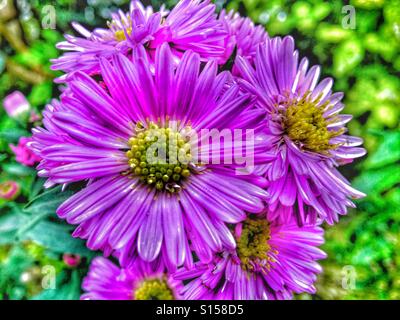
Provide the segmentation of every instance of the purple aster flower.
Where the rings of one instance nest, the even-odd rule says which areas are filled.
[[[181,283],[173,279],[164,273],[162,265],[158,265],[153,263],[146,263],[142,261],[136,261],[135,265],[130,269],[121,269],[107,259],[100,257],[95,257],[92,261],[88,274],[82,283],[82,287],[85,292],[80,298],[84,300],[177,300],[181,298],[177,292],[181,288]]]
[[[211,261],[214,252],[226,247],[231,248],[235,245],[230,232],[224,223],[236,223],[246,219],[246,212],[257,213],[264,211],[267,192],[263,190],[265,179],[251,175],[237,175],[238,164],[198,163],[193,160],[192,148],[200,155],[209,155],[213,160],[221,158],[225,147],[212,144],[211,150],[201,146],[196,150],[187,139],[187,133],[199,132],[203,129],[231,130],[266,126],[261,119],[263,112],[254,110],[252,96],[240,93],[239,85],[231,84],[231,76],[228,72],[218,73],[218,64],[212,60],[202,68],[199,54],[187,51],[175,70],[173,53],[165,43],[157,50],[154,76],[149,67],[149,62],[141,58],[132,62],[122,55],[116,55],[111,60],[101,59],[100,64],[105,89],[85,73],[78,72],[69,77],[68,88],[63,94],[60,102],[56,102],[46,108],[43,121],[45,128],[34,129],[32,148],[43,159],[38,167],[39,175],[48,178],[46,186],[89,180],[88,185],[60,206],[56,213],[71,224],[79,225],[74,235],[88,240],[87,245],[94,250],[103,249],[106,255],[118,252],[123,267],[128,266],[136,255],[149,262],[161,255],[166,258],[166,266],[172,269],[183,264],[187,266],[193,264],[191,248],[202,261]],[[247,157],[256,158],[256,154],[265,152],[265,141],[256,139],[254,149],[248,152]],[[163,146],[156,153],[152,148],[159,139],[169,146],[167,161],[157,161],[157,157],[168,152]],[[171,154],[180,156],[173,163]],[[243,146],[233,147],[241,152]]]
[[[130,9],[129,13],[125,13],[120,10],[116,13],[112,13],[112,20],[108,24],[108,29],[99,28],[91,32],[78,23],[72,23],[73,28],[83,37],[77,37],[69,35],[65,35],[65,41],[58,44],[57,48],[68,52],[61,57],[52,61],[53,62],[52,69],[57,70],[62,70],[66,72],[84,71],[90,74],[96,74],[99,70],[99,57],[109,58],[117,52],[127,55],[130,50],[146,43],[153,39],[153,34],[160,28],[161,20],[166,14],[163,7],[159,13],[154,13],[152,7],[145,8],[140,1],[133,0],[130,5]]]
[[[343,93],[332,93],[333,80],[328,78],[318,82],[321,69],[317,66],[308,69],[308,61],[305,57],[298,65],[298,53],[294,48],[294,40],[290,36],[283,39],[279,38],[268,39],[265,45],[261,45],[258,50],[254,67],[244,58],[238,57],[236,65],[245,81],[242,81],[243,87],[259,97],[257,107],[265,111],[269,124],[266,128],[271,145],[269,152],[276,155],[275,161],[260,167],[260,173],[264,174],[270,182],[268,189],[270,194],[269,205],[269,218],[273,220],[278,218],[284,221],[289,220],[294,215],[301,225],[309,217],[313,222],[319,217],[331,224],[339,220],[338,215],[346,214],[347,206],[355,207],[351,199],[363,198],[364,194],[352,188],[350,184],[338,171],[337,167],[365,154],[365,150],[359,146],[363,143],[361,138],[346,135],[345,124],[351,120],[352,116],[339,114],[344,107],[342,101]]]
[[[228,34],[230,36],[226,38],[226,49],[225,53],[228,60],[231,55],[237,47],[237,54],[247,59],[252,63],[253,63],[258,46],[263,43],[268,39],[268,35],[262,25],[255,26],[253,22],[250,18],[244,18],[240,16],[240,14],[233,11],[227,12],[223,9],[220,14],[219,18]]]
[[[191,50],[199,54],[203,61],[214,60],[221,62],[225,62],[224,58],[225,50],[224,44],[227,34],[221,22],[217,19],[216,8],[214,4],[209,0],[181,0],[171,11],[149,45],[150,48],[156,48],[166,42],[170,44],[173,53],[175,57],[180,58],[187,50]]]
[[[99,71],[99,57],[109,58],[117,52],[128,56],[137,55],[142,46],[146,47],[150,60],[154,60],[155,49],[164,43],[169,44],[176,61],[180,59],[186,50],[192,50],[200,55],[203,61],[214,59],[219,60],[223,59],[224,53],[224,40],[227,35],[215,12],[215,5],[211,4],[209,0],[181,0],[169,14],[162,7],[161,12],[154,13],[151,7],[146,8],[138,1],[132,1],[129,15],[120,11],[112,16],[112,20],[109,24],[108,29],[96,29],[92,33],[77,23],[73,24],[74,29],[81,34],[84,38],[65,35],[66,41],[60,43],[56,46],[61,50],[72,51],[66,53],[60,58],[53,61],[53,69],[68,72],[83,71],[96,75]],[[65,76],[59,79],[65,80]]]
[[[294,220],[281,225],[276,222],[270,222],[263,216],[250,216],[247,220],[237,225],[234,232],[237,244],[236,250],[226,251],[216,255],[213,261],[207,264],[199,262],[190,270],[183,268],[177,271],[174,275],[175,279],[184,281],[186,284],[180,293],[186,299],[229,300],[251,300],[290,299],[293,293],[302,293],[306,292],[312,294],[316,292],[314,285],[316,275],[322,271],[321,267],[316,261],[327,256],[317,247],[324,242],[323,229],[315,225],[307,223],[301,228]]]

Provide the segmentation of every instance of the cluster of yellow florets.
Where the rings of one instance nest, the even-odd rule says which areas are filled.
[[[175,192],[178,190],[171,185],[178,184],[184,179],[189,177],[191,173],[188,165],[191,159],[190,144],[185,141],[180,133],[170,128],[161,128],[156,124],[151,122],[145,130],[139,123],[138,128],[139,130],[135,136],[129,139],[130,150],[126,152],[130,168],[132,173],[137,176],[145,183],[156,188],[158,190],[166,190],[170,192]]]
[[[174,296],[166,281],[163,279],[152,279],[143,281],[140,285],[134,292],[134,296],[135,300],[174,300]]]
[[[254,270],[255,266],[261,267],[263,269],[269,268],[269,263],[272,259],[270,258],[269,253],[272,250],[268,242],[270,238],[270,229],[268,221],[264,218],[249,218],[243,222],[241,234],[237,241],[237,252],[240,259],[243,270],[250,271]]]
[[[308,93],[299,99],[292,99],[285,103],[284,124],[284,128],[286,133],[292,141],[301,145],[304,149],[318,153],[326,153],[328,150],[335,149],[338,145],[329,143],[331,139],[343,133],[343,131],[328,130],[328,126],[329,122],[324,117],[325,108],[329,105],[329,101],[320,104],[320,98],[312,99],[311,95]]]

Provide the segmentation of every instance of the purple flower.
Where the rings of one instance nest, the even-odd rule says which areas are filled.
[[[163,271],[162,265],[151,264],[140,261],[136,261],[135,265],[130,269],[120,269],[110,261],[102,257],[97,257],[92,260],[89,272],[82,284],[82,287],[85,292],[80,299],[87,300],[178,300],[180,297],[177,292],[182,284],[166,275]]]
[[[278,218],[282,221],[290,220],[293,215],[301,225],[309,218],[313,222],[319,217],[331,224],[339,220],[338,215],[346,214],[347,206],[354,207],[352,200],[365,195],[351,187],[349,182],[340,174],[336,167],[350,162],[355,158],[363,156],[366,150],[359,147],[363,142],[361,138],[346,135],[345,124],[351,120],[352,116],[339,114],[344,107],[342,103],[343,93],[332,93],[333,80],[328,78],[318,82],[320,69],[317,65],[308,69],[308,61],[305,57],[298,65],[298,53],[294,48],[294,40],[290,37],[269,39],[258,49],[254,67],[244,58],[238,57],[236,66],[244,79],[243,87],[260,98],[256,107],[264,111],[269,124],[266,128],[270,143],[270,152],[276,156],[275,160],[268,164],[260,167],[260,171],[270,182],[268,189],[270,194],[269,205],[269,219],[273,220]]]
[[[108,29],[96,29],[92,33],[77,23],[73,24],[74,29],[81,34],[84,38],[65,35],[66,41],[59,43],[57,47],[62,50],[71,51],[66,53],[60,58],[53,61],[53,69],[67,72],[84,71],[90,74],[97,74],[99,70],[99,57],[109,58],[117,52],[121,53],[127,56],[135,56],[144,45],[150,60],[154,60],[156,48],[165,43],[169,44],[176,61],[180,59],[186,50],[192,50],[200,55],[203,61],[224,59],[224,40],[227,35],[222,25],[217,19],[215,11],[215,5],[210,4],[210,0],[181,0],[169,14],[162,7],[161,12],[154,13],[151,7],[145,8],[140,1],[132,1],[129,15],[120,11],[113,15]],[[60,80],[66,80],[63,76]]]
[[[264,211],[267,194],[261,187],[265,187],[265,179],[248,175],[237,175],[237,164],[220,163],[200,164],[192,161],[192,147],[187,139],[187,133],[199,132],[203,129],[231,130],[257,128],[266,124],[259,120],[264,113],[252,110],[252,97],[247,94],[241,94],[238,85],[232,84],[230,73],[218,73],[217,62],[210,62],[200,69],[201,61],[199,54],[187,51],[176,69],[170,47],[165,44],[157,49],[154,76],[146,59],[140,58],[132,62],[122,55],[114,56],[111,60],[101,59],[100,65],[105,89],[84,73],[78,72],[69,78],[68,88],[61,97],[61,102],[56,102],[46,108],[43,121],[45,128],[34,129],[32,148],[43,159],[38,167],[39,175],[48,178],[46,186],[82,181],[90,181],[87,186],[60,206],[57,211],[58,215],[70,223],[79,225],[74,235],[88,240],[87,245],[94,250],[103,249],[106,255],[117,252],[122,266],[126,268],[137,255],[149,263],[161,255],[165,258],[167,267],[172,269],[183,264],[190,266],[193,262],[191,248],[202,261],[210,261],[215,251],[235,247],[232,235],[224,223],[236,223],[246,219],[246,212],[257,213]],[[199,155],[209,155],[213,160],[221,158],[224,147],[213,143],[213,149],[207,151],[201,145],[197,150]],[[160,148],[157,155],[152,148],[158,140],[174,144],[169,147],[167,163],[152,158],[167,153],[166,148]],[[264,141],[255,141],[256,146],[247,156],[254,157],[259,153],[265,153]],[[176,154],[180,157],[174,164],[171,159],[171,154]]]
[[[215,11],[215,5],[210,3],[210,0],[181,0],[169,13],[161,27],[154,36],[154,39],[150,42],[149,46],[154,49],[166,42],[170,44],[173,53],[176,58],[181,58],[184,53],[188,50],[198,53],[203,61],[215,60],[222,63],[225,62],[224,57],[225,51],[224,44],[227,34],[223,27],[222,23],[217,19],[217,15]]]
[[[155,14],[150,6],[145,8],[140,1],[131,1],[129,13],[119,12],[112,14],[112,19],[107,29],[98,28],[91,32],[77,23],[72,23],[73,28],[83,37],[77,37],[69,35],[65,35],[66,41],[62,42],[57,45],[58,49],[69,51],[59,58],[52,61],[53,62],[52,69],[57,70],[62,70],[66,72],[84,71],[90,74],[96,74],[99,70],[99,57],[109,58],[117,52],[127,55],[130,50],[153,39],[153,35],[160,27],[161,20],[166,13],[165,10]]]
[[[245,58],[250,62],[253,63],[258,46],[263,43],[268,39],[268,35],[262,25],[255,26],[251,19],[241,17],[240,14],[233,11],[227,12],[223,9],[220,14],[219,18],[223,25],[229,36],[226,39],[226,49],[225,53],[228,60],[231,55],[237,47],[237,54]]]
[[[215,256],[213,262],[206,264],[199,262],[191,269],[179,269],[173,277],[186,283],[181,293],[184,299],[231,300],[253,300],[290,299],[293,293],[315,293],[316,289],[313,284],[316,279],[316,275],[322,271],[321,266],[315,261],[326,257],[325,253],[316,247],[324,242],[322,228],[308,223],[300,228],[295,221],[282,224],[268,222],[264,216],[250,216],[247,220],[236,226],[235,235],[237,246],[236,250],[224,252]]]
[[[10,118],[19,118],[24,115],[28,113],[30,110],[30,105],[25,96],[19,91],[14,91],[14,92],[5,97],[3,102],[4,108]]]
[[[10,144],[9,146],[16,156],[16,161],[26,166],[32,166],[39,162],[42,159],[33,152],[31,151],[28,145],[32,141],[32,137],[20,137],[19,141],[17,146]]]

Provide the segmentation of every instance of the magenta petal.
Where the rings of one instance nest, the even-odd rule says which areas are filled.
[[[184,226],[182,216],[183,214],[178,202],[176,199],[168,199],[165,197],[163,197],[157,201],[162,202],[161,205],[165,243],[166,248],[169,259],[176,265],[178,266],[183,264],[185,259],[186,250],[185,249],[185,241]]]
[[[153,261],[158,255],[160,251],[163,240],[162,216],[161,207],[161,201],[155,201],[147,214],[147,218],[143,223],[139,231],[137,243],[138,243],[138,251],[142,259],[146,261]]]

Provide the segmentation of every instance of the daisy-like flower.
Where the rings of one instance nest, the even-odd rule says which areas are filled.
[[[91,32],[78,23],[73,22],[72,26],[82,37],[77,37],[70,35],[65,35],[66,41],[57,44],[57,48],[68,52],[59,58],[52,60],[52,69],[66,72],[83,71],[91,74],[95,74],[99,72],[99,61],[100,57],[109,58],[117,52],[121,53],[126,55],[138,46],[143,45],[152,40],[155,32],[160,28],[161,20],[166,14],[163,7],[159,13],[154,13],[152,7],[145,8],[140,1],[133,0],[130,4],[130,9],[129,13],[125,13],[121,10],[112,14],[112,19],[108,24],[108,29],[98,28]],[[65,80],[65,76],[60,78]]]
[[[359,146],[363,143],[361,138],[346,135],[345,124],[351,120],[352,116],[339,114],[344,107],[341,101],[343,97],[343,93],[332,93],[333,80],[328,78],[318,82],[321,69],[317,66],[308,69],[308,61],[305,57],[298,65],[298,53],[294,48],[294,40],[290,36],[283,39],[277,37],[266,41],[258,50],[254,67],[244,58],[238,57],[236,66],[244,79],[243,87],[259,97],[257,107],[265,111],[265,116],[270,121],[266,128],[271,144],[270,152],[276,155],[275,161],[260,167],[260,172],[266,176],[270,182],[268,189],[271,196],[269,200],[269,218],[273,220],[278,218],[282,221],[290,220],[293,215],[301,225],[308,219],[314,222],[319,217],[331,224],[339,220],[339,215],[346,214],[348,206],[355,207],[351,200],[363,197],[363,193],[352,188],[350,184],[338,171],[337,167],[365,154],[365,150]]]
[[[250,216],[244,222],[237,225],[234,232],[237,244],[237,249],[232,251],[225,251],[215,256],[213,262],[206,264],[199,262],[190,270],[182,268],[174,274],[174,278],[185,282],[186,284],[180,292],[185,299],[244,300],[290,299],[294,293],[308,293],[312,294],[316,292],[314,285],[317,276],[322,270],[317,260],[325,258],[326,254],[318,248],[324,241],[322,228],[308,223],[301,227],[294,221],[283,224],[268,221],[265,216]]]
[[[119,12],[112,15],[112,19],[107,29],[96,29],[92,33],[77,23],[73,23],[74,29],[84,37],[77,37],[69,35],[64,36],[67,40],[56,45],[59,49],[69,51],[59,58],[54,60],[52,68],[56,70],[61,70],[65,72],[83,71],[96,75],[99,71],[99,57],[109,58],[118,51],[126,56],[137,55],[142,46],[145,46],[147,53],[152,60],[155,55],[155,49],[164,43],[168,43],[177,62],[186,50],[192,50],[198,53],[204,61],[213,59],[218,60],[224,59],[224,40],[227,35],[222,25],[218,20],[215,11],[215,5],[211,4],[209,0],[181,0],[169,14],[162,7],[160,12],[153,12],[152,6],[145,8],[140,1],[132,0],[129,13]],[[62,76],[61,81],[66,79]]]
[[[31,148],[43,159],[38,167],[39,175],[48,178],[46,186],[89,180],[89,184],[59,207],[56,213],[71,224],[79,225],[74,235],[88,240],[87,245],[94,250],[103,249],[106,255],[117,252],[124,268],[136,254],[146,261],[153,261],[162,253],[169,268],[192,264],[191,247],[202,261],[211,261],[214,251],[220,251],[224,247],[233,248],[235,244],[229,230],[223,223],[236,223],[246,219],[246,212],[257,213],[264,211],[267,192],[263,190],[265,179],[251,175],[237,175],[238,164],[219,161],[223,155],[224,146],[215,143],[202,145],[196,149],[188,136],[205,129],[230,130],[256,128],[266,125],[260,120],[264,113],[253,109],[252,96],[241,93],[238,85],[232,85],[229,72],[218,73],[218,63],[209,61],[202,69],[200,55],[188,51],[175,70],[170,46],[165,44],[157,49],[154,76],[149,67],[149,62],[141,58],[132,62],[122,55],[115,56],[109,61],[103,58],[100,63],[105,89],[88,75],[78,72],[69,78],[69,88],[64,93],[61,100],[48,107],[44,113],[44,128],[35,128]],[[265,153],[264,141],[256,140],[254,149],[247,152],[246,159]],[[208,155],[212,159],[208,164],[195,161],[194,151],[202,158]],[[241,152],[244,148],[240,144],[233,149]]]
[[[121,269],[107,259],[99,256],[92,260],[88,274],[83,281],[82,287],[85,292],[81,297],[82,300],[177,300],[181,298],[177,292],[181,286],[180,282],[173,279],[163,272],[162,265],[158,265],[153,263],[146,263],[142,261],[136,261],[135,265],[130,269]]]
[[[203,61],[215,60],[221,63],[225,62],[224,56],[225,52],[224,42],[228,35],[222,24],[218,19],[215,5],[209,0],[180,0],[167,16],[161,27],[154,36],[154,38],[149,44],[149,48],[153,49],[158,47],[164,43],[168,43],[177,61],[187,50],[191,50],[199,54]]]
[[[251,19],[242,17],[237,13],[232,10],[227,13],[224,9],[220,14],[219,18],[223,25],[229,36],[226,39],[225,50],[226,59],[230,58],[236,47],[237,55],[246,58],[249,62],[253,63],[257,50],[258,46],[263,43],[268,39],[268,35],[263,26],[260,25],[256,26]]]

